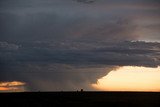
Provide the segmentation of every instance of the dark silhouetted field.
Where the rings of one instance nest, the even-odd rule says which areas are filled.
[[[102,107],[100,106],[108,107],[113,106],[117,107],[121,106],[126,107],[160,107],[160,93],[156,92],[24,92],[22,93],[0,93],[0,99],[1,97],[0,104],[4,106],[0,106],[2,107],[10,107],[14,105],[15,107],[19,106],[24,107],[32,107],[30,106],[37,107],[58,107],[62,105],[66,107],[75,106],[75,107],[78,106],[84,107],[85,106],[93,106]]]

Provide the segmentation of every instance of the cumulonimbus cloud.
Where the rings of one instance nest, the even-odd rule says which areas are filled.
[[[138,41],[132,42],[128,41],[116,43],[84,43],[56,42],[58,43],[38,41],[32,43],[26,44],[24,43],[19,50],[15,51],[9,51],[13,54],[8,55],[11,57],[8,57],[7,51],[0,52],[3,57],[1,57],[1,67],[2,71],[0,73],[1,81],[8,80],[12,81],[16,79],[20,81],[24,81],[28,83],[28,87],[30,87],[30,90],[44,90],[48,91],[55,90],[76,90],[82,87],[88,90],[92,90],[94,89],[89,85],[96,82],[97,79],[105,75],[110,71],[118,66],[139,66],[156,67],[160,65],[160,58],[159,60],[160,52],[160,44],[155,42],[156,43],[151,43]],[[8,76],[11,75],[13,76]],[[3,75],[8,75],[6,76]]]
[[[160,18],[159,9],[159,1],[147,0],[136,0],[132,1],[120,0],[98,0],[90,4],[85,4],[86,0],[79,0],[84,3],[78,3],[71,0],[13,0],[1,0],[0,3],[0,54],[0,81],[25,81],[28,85],[29,89],[34,90],[40,89],[41,90],[70,90],[84,87],[89,90],[93,89],[89,84],[96,82],[97,79],[107,74],[110,70],[115,69],[119,66],[124,66],[128,65],[133,66],[139,66],[156,67],[160,65],[160,43],[155,41],[159,41],[159,24]],[[150,42],[135,41],[137,40],[147,40]]]

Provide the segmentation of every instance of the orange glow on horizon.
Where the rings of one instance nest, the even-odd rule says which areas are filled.
[[[0,87],[0,91],[5,91],[10,89],[6,87]]]
[[[99,90],[112,91],[160,91],[160,67],[154,68],[143,67],[139,67],[135,66],[136,67],[130,66],[123,66],[125,67],[121,67],[118,69],[110,71],[110,73],[109,74],[105,76],[100,79],[98,79],[97,84],[92,84],[93,87]]]
[[[0,82],[0,87],[7,86],[17,86],[26,85],[24,84],[26,83],[17,81],[13,81],[11,82]]]
[[[25,91],[25,87],[26,83],[18,81],[14,81],[10,82],[0,82],[0,92],[3,91],[3,92],[6,91]]]

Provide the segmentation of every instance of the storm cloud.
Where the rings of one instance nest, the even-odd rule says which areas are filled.
[[[88,44],[80,42],[81,43],[70,43],[60,42],[56,43],[48,42],[38,42],[30,43],[22,45],[18,50],[5,50],[1,51],[1,69],[2,69],[0,78],[2,82],[8,80],[12,81],[16,79],[20,81],[25,81],[30,86],[31,90],[36,90],[36,89],[49,91],[54,90],[74,90],[79,89],[82,87],[88,90],[93,90],[89,84],[96,83],[97,79],[107,74],[110,70],[115,69],[119,66],[136,66],[157,67],[160,63],[160,58],[159,60],[160,52],[160,43],[153,43],[141,42],[137,41],[133,42],[126,41],[115,44],[111,43],[98,43]]]
[[[50,1],[52,0],[42,1],[26,1],[24,2],[19,0],[11,1],[10,0],[4,1],[2,0],[0,10],[1,35],[0,39],[4,41],[25,41],[42,40],[46,39],[47,40],[52,40],[59,41],[63,40],[78,41],[98,41],[108,41],[131,40],[141,38],[157,40],[159,36],[159,32],[154,30],[150,29],[150,33],[153,33],[151,38],[147,33],[143,33],[148,30],[143,26],[149,26],[153,28],[154,24],[158,25],[160,17],[159,10],[159,6],[156,1],[149,5],[151,1],[143,3],[145,1],[134,1],[132,6],[131,2],[121,1],[120,3],[117,1],[105,1],[103,0],[97,1],[92,5],[86,5],[77,3],[72,0],[63,1],[65,0],[58,0]]]
[[[0,81],[20,81],[25,82],[29,90],[41,90],[45,91],[60,90],[76,90],[82,88],[89,90],[95,90],[90,85],[97,82],[98,79],[106,75],[110,71],[120,66],[135,66],[156,67],[160,65],[160,14],[160,2],[151,0],[133,0],[135,1],[127,0],[91,0],[75,0],[26,0],[1,0],[0,3]]]

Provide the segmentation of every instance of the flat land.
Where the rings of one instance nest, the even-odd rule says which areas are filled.
[[[160,107],[160,93],[158,92],[89,92],[83,91],[85,92],[31,92],[11,93],[0,93],[0,104],[4,106],[0,106],[2,107],[9,107],[13,106],[17,107],[18,106],[25,107],[29,107],[33,106],[38,107],[57,107],[62,106],[62,105],[67,107],[74,106],[82,106],[80,107],[89,106],[95,106],[100,107],[105,105],[107,107],[113,106],[116,107],[121,107],[119,106],[128,107]]]

